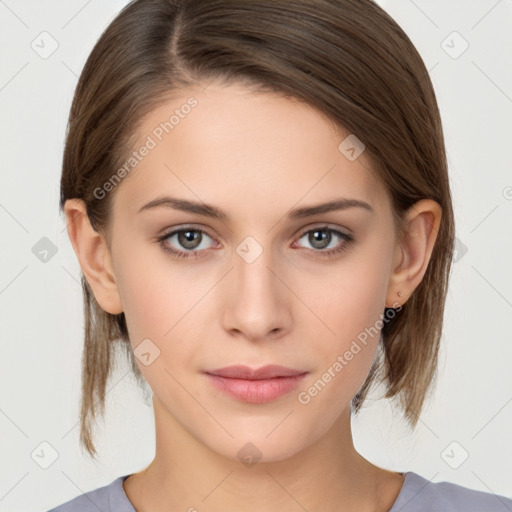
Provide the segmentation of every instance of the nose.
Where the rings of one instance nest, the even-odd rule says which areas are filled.
[[[292,301],[293,295],[286,285],[286,276],[282,266],[276,265],[273,259],[271,250],[249,244],[249,250],[244,252],[247,247],[242,245],[233,255],[233,268],[224,284],[226,296],[223,306],[224,310],[222,314],[223,327],[228,332],[251,341],[280,338],[289,332],[292,321]],[[259,254],[254,260],[254,250]]]

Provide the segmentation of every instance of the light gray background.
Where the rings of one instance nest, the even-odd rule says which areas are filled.
[[[0,142],[1,146],[0,227],[0,345],[0,511],[42,511],[93,488],[110,483],[116,476],[138,471],[152,460],[154,448],[153,415],[126,368],[119,367],[109,387],[106,426],[97,433],[100,460],[96,465],[83,456],[78,447],[78,409],[83,322],[79,267],[58,211],[60,169],[67,116],[77,78],[98,36],[127,1],[118,0],[26,1],[0,0]],[[411,434],[388,402],[372,400],[353,423],[356,447],[369,460],[388,469],[415,471],[434,481],[445,480],[488,492],[512,496],[512,337],[509,323],[512,316],[512,162],[510,121],[512,117],[512,0],[447,1],[385,0],[380,2],[408,34],[424,58],[436,90],[444,124],[457,226],[458,249],[446,309],[439,382],[433,400],[427,405],[416,431]],[[57,253],[43,262],[33,252],[44,236],[56,246]],[[45,59],[39,54],[50,49],[53,38],[59,47]],[[470,45],[462,54],[464,40]]]

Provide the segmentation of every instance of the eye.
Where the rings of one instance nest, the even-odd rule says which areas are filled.
[[[354,240],[353,236],[331,228],[327,226],[322,226],[308,230],[302,234],[299,240],[306,238],[307,243],[310,243],[313,247],[312,251],[317,254],[314,256],[325,257],[331,257],[345,250]],[[336,244],[336,239],[340,240],[343,242],[338,241]],[[331,244],[334,240],[334,245]]]
[[[201,229],[193,227],[184,227],[178,230],[174,230],[159,237],[157,241],[159,242],[165,252],[169,253],[178,258],[198,258],[210,248],[207,244],[202,243],[207,239],[214,240],[207,232]],[[309,230],[303,233],[298,240],[307,238],[307,242],[313,246],[313,249],[306,249],[318,257],[332,257],[346,249],[354,240],[353,236],[327,226],[322,226]],[[173,238],[177,247],[173,246],[170,242]]]
[[[211,238],[204,230],[191,227],[186,227],[181,229],[172,231],[164,235],[158,239],[163,250],[179,258],[195,258],[200,257],[199,252],[207,249],[202,242],[207,238]],[[174,238],[178,248],[174,248],[168,241],[172,240]]]

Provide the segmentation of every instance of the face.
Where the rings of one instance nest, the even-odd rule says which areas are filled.
[[[155,109],[142,121],[134,151],[145,145],[150,148],[118,186],[113,197],[111,252],[113,268],[132,344],[140,369],[153,391],[156,420],[180,428],[219,454],[235,459],[240,448],[250,441],[262,453],[263,461],[281,460],[301,451],[325,435],[348,410],[351,400],[365,380],[375,354],[396,247],[389,197],[370,173],[364,154],[351,161],[337,148],[343,140],[329,121],[307,104],[268,93],[255,93],[241,86],[214,84],[204,90],[192,89]],[[276,379],[253,387],[240,383],[238,396],[219,389],[228,380],[208,377],[204,372],[238,364],[257,368],[270,364],[285,366],[304,376],[281,380],[282,389]],[[149,202],[166,197],[209,205],[223,212],[224,217],[178,209],[169,203],[143,208]],[[342,199],[362,201],[368,205],[300,215],[291,212]],[[178,122],[167,133],[161,127],[178,108]],[[196,100],[192,108],[183,107],[191,96]]]

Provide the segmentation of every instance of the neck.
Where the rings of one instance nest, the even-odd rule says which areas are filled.
[[[266,511],[294,512],[298,510],[349,511],[388,511],[398,495],[403,479],[401,475],[374,466],[357,453],[353,445],[350,420],[350,408],[346,410],[326,433],[310,446],[283,460],[261,461],[251,464],[221,455],[202,443],[166,412],[160,403],[155,399],[156,453],[154,460],[144,472],[136,474],[125,480],[124,486],[126,494],[138,512],[152,512],[156,510],[183,510],[191,512],[205,510],[212,512],[243,510],[247,512]]]

